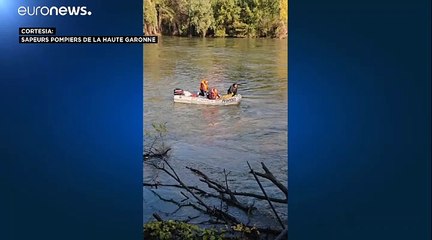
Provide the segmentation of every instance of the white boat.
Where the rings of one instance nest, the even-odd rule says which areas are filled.
[[[193,94],[188,91],[176,91],[175,89],[174,94],[174,102],[179,103],[195,104],[210,105],[219,105],[223,106],[230,105],[235,105],[240,104],[242,97],[240,94],[235,94],[237,95],[233,96],[230,94],[224,95],[220,97],[222,98],[216,99],[208,99],[207,97],[201,96],[197,94]]]

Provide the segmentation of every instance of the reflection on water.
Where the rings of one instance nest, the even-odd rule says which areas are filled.
[[[277,178],[287,184],[287,90],[288,86],[287,73],[287,40],[271,39],[218,39],[178,38],[162,37],[159,44],[144,46],[144,130],[150,129],[153,122],[167,122],[168,133],[167,140],[172,147],[170,162],[178,169],[180,175],[191,181],[198,181],[185,171],[184,166],[193,166],[202,170],[215,178],[223,178],[221,172],[225,169],[232,171],[230,178],[236,179],[230,183],[234,189],[253,191],[260,191],[253,177],[248,173],[247,160],[255,169],[260,170],[259,162],[264,162]],[[173,103],[172,98],[173,89],[177,87],[192,91],[198,91],[200,80],[204,78],[208,79],[210,86],[218,88],[220,92],[225,93],[231,83],[240,82],[239,92],[243,97],[240,106],[210,106]],[[152,179],[156,172],[148,167],[144,167],[144,180]],[[278,193],[269,189],[270,193]]]

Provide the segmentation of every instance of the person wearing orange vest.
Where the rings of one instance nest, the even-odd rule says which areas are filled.
[[[212,88],[209,93],[209,94],[208,98],[211,99],[216,99],[220,98],[220,94],[219,96],[218,91],[216,88]]]
[[[204,96],[208,96],[209,92],[208,91],[209,87],[208,86],[208,81],[205,79],[204,78],[201,82],[200,87],[200,91],[199,95]]]

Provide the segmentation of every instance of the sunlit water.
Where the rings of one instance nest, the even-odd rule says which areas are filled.
[[[200,184],[197,177],[191,174],[184,166],[189,166],[200,169],[211,177],[223,182],[223,169],[229,172],[229,184],[232,189],[251,192],[262,193],[249,170],[247,162],[257,171],[261,171],[260,162],[264,162],[277,178],[286,185],[287,181],[287,108],[288,91],[287,68],[287,40],[271,39],[210,39],[161,37],[158,44],[149,44],[144,46],[144,131],[152,130],[151,124],[165,122],[168,129],[166,143],[172,147],[169,160],[181,177],[190,185]],[[237,82],[241,84],[238,91],[243,97],[241,104],[237,106],[211,106],[174,103],[172,97],[173,89],[177,87],[194,92],[198,91],[200,80],[204,78],[208,79],[210,87],[215,87],[224,93],[232,83]],[[144,222],[154,211],[162,209],[168,214],[171,207],[156,200],[153,194],[145,189],[144,194]],[[144,165],[144,181],[149,182],[157,176],[159,182],[170,182],[169,178],[151,167]],[[265,216],[273,216],[266,202],[258,202],[257,206],[263,207],[256,214],[261,220]],[[277,197],[284,196],[267,181],[263,181],[264,186],[270,195]],[[278,210],[282,212],[282,216],[286,219],[286,208],[278,205]]]

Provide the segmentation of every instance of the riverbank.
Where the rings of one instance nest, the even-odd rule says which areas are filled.
[[[182,239],[198,240],[250,240],[266,238],[277,238],[280,236],[287,235],[285,231],[270,233],[262,233],[255,227],[250,228],[241,224],[229,227],[227,226],[223,229],[207,228],[203,228],[197,225],[173,220],[164,221],[161,219],[149,222],[143,225],[144,240],[184,240]]]
[[[196,0],[182,1],[146,0],[144,3],[144,34],[149,35],[184,36],[215,37],[243,37],[254,38],[258,37],[273,38],[282,38],[287,35],[288,21],[288,0],[227,0],[201,1]]]
[[[279,35],[275,37],[256,37],[238,36],[229,36],[219,37],[221,36],[208,35],[205,37],[203,38],[212,39],[225,39],[223,38],[230,39],[244,39],[248,38],[255,39],[284,39],[288,38],[288,34],[287,33],[283,35]],[[169,37],[190,38],[201,38],[203,37],[195,36],[180,36],[164,35],[157,33],[152,34],[144,32],[145,37],[146,36],[150,36]]]

